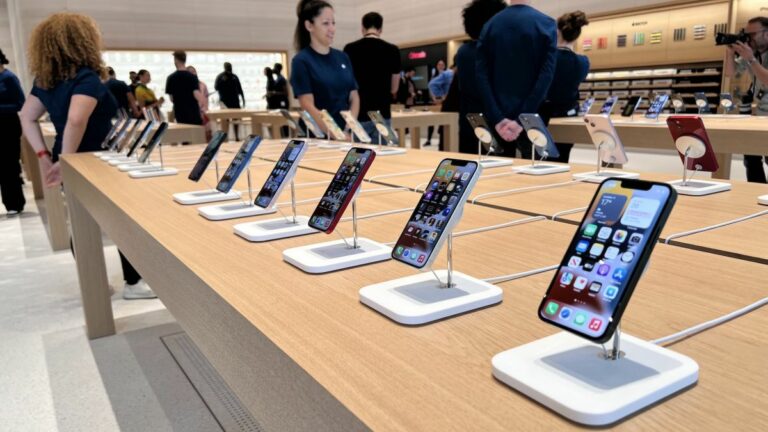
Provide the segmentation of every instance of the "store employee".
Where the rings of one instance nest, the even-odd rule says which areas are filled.
[[[753,79],[751,89],[754,100],[757,104],[756,116],[768,116],[768,17],[757,17],[748,21],[745,31],[750,37],[750,42],[746,44],[741,42],[728,46],[725,68],[725,73],[728,78],[738,77],[746,71],[752,75]],[[768,163],[768,156],[756,155],[744,155],[744,161],[748,182],[767,183],[763,162]],[[737,53],[740,58],[735,58]]]
[[[301,0],[297,8],[298,20],[295,35],[295,46],[298,52],[292,61],[291,84],[295,95],[299,100],[301,108],[309,112],[323,130],[327,130],[320,117],[320,111],[325,108],[341,128],[345,128],[345,123],[339,112],[349,109],[354,117],[358,116],[360,101],[350,59],[344,52],[331,48],[335,33],[335,25],[334,10],[328,2],[320,0]]]

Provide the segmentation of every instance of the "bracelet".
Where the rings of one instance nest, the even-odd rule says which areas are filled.
[[[36,154],[39,159],[45,156],[51,156],[51,153],[47,150],[41,150],[36,153]]]
[[[756,63],[757,63],[757,59],[754,57],[751,59],[747,60],[747,64],[750,66]]]

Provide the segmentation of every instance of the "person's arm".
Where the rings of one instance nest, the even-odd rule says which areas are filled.
[[[45,114],[46,109],[38,97],[32,94],[26,100],[20,112],[20,120],[23,133],[27,141],[36,153],[47,151],[43,136],[39,126],[38,120]],[[50,158],[48,158],[49,165],[50,167]]]
[[[360,99],[358,90],[352,90],[349,95],[350,111],[353,117],[357,118],[359,113],[360,107]]]
[[[239,95],[239,96],[242,100],[242,106],[245,107],[246,101],[244,94],[239,78],[236,78],[236,81],[237,91]]]
[[[129,90],[126,94],[129,105],[134,117],[139,117],[141,114],[140,110],[139,110],[136,98],[133,93]]]
[[[733,45],[733,49],[744,61],[747,66],[752,72],[757,80],[763,85],[768,84],[768,71],[757,59],[751,47],[739,41]]]
[[[402,66],[399,49],[395,46],[391,46],[391,67],[390,71],[392,75],[391,80],[391,91],[393,98],[393,100],[397,100],[397,98],[400,86],[400,71],[402,70]]]
[[[97,105],[97,99],[93,97],[81,94],[74,94],[71,100],[67,119],[63,133],[62,146],[61,154],[67,154],[76,153],[79,147],[87,127],[89,119]],[[50,167],[46,175],[46,186],[51,187],[61,184],[62,180],[61,175],[61,166],[59,160]]]
[[[547,26],[544,35],[548,37],[541,45],[541,49],[546,50],[546,57],[540,70],[535,84],[532,90],[522,104],[520,113],[533,113],[538,112],[539,107],[546,97],[554,77],[557,60],[557,32],[555,22],[550,18],[546,18],[549,22]]]
[[[723,71],[724,75],[728,78],[734,78],[736,73],[737,66],[736,61],[735,51],[733,46],[726,46],[726,58]]]
[[[440,82],[444,76],[444,72],[431,80],[428,84],[428,88],[433,99],[437,100],[442,97],[441,94],[442,83]]]
[[[394,100],[395,98],[396,100],[399,91],[400,83],[400,78],[399,74],[393,74],[391,78],[391,92]]]
[[[476,81],[485,109],[485,113],[488,118],[490,125],[494,127],[504,120],[504,116],[500,109],[490,81],[489,71],[492,66],[491,61],[494,57],[489,44],[489,30],[490,26],[486,25],[477,43],[477,54],[475,66]]]

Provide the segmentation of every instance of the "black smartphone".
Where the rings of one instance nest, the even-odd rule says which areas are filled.
[[[211,140],[189,174],[188,179],[195,182],[199,181],[202,176],[218,152],[222,144],[227,137],[227,133],[222,131],[216,131]]]
[[[109,149],[109,143],[118,132],[125,122],[129,121],[130,119],[122,108],[120,108],[117,113],[117,118],[113,124],[110,130],[102,143],[101,148],[104,149]]]
[[[486,153],[498,150],[498,145],[484,116],[482,113],[468,113],[466,117],[475,135],[482,144],[482,146]]]
[[[125,137],[128,132],[129,127],[133,125],[137,124],[138,120],[133,120],[129,118],[124,123],[120,129],[110,140],[108,144],[109,150],[113,151],[117,151],[118,147]]]
[[[623,109],[621,115],[624,117],[631,117],[635,111],[642,101],[642,96],[631,96],[626,104]]]
[[[118,145],[117,148],[118,153],[122,152],[128,144],[133,139],[137,139],[142,134],[137,134],[137,132],[145,120],[141,119],[137,119],[134,125]]]
[[[257,135],[250,135],[246,141],[243,144],[233,159],[217,185],[216,188],[219,192],[228,193],[242,172],[245,167],[247,167],[253,154],[261,142],[262,137]]]
[[[131,157],[139,147],[145,143],[146,143],[149,138],[149,136],[154,125],[153,121],[149,121],[141,133],[136,138],[132,144],[128,147],[128,151],[126,154],[127,157]]]
[[[288,179],[293,178],[298,167],[300,161],[307,149],[306,141],[302,140],[291,140],[287,146],[255,199],[255,205],[264,208],[269,208],[274,205],[286,185]]]
[[[641,277],[660,234],[676,201],[677,194],[669,184],[634,180],[609,178],[600,185],[539,307],[538,316],[544,321],[597,343],[604,343],[611,338],[631,297],[633,291]]]
[[[377,155],[373,149],[353,147],[347,154],[312,215],[308,225],[317,230],[330,234],[338,223],[347,207],[355,195],[368,169]]]
[[[138,163],[146,163],[149,157],[154,150],[160,143],[168,127],[168,122],[162,122],[148,143],[146,147],[138,159]]]

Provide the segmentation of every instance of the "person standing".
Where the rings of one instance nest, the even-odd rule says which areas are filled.
[[[234,109],[238,109],[245,106],[245,99],[243,90],[238,76],[234,74],[231,63],[225,62],[223,66],[225,70],[216,77],[214,87],[219,95],[219,100],[223,103],[226,108]],[[242,107],[240,103],[242,97]]]
[[[165,92],[170,96],[173,107],[176,122],[181,123],[199,125],[203,124],[201,113],[201,108],[204,104],[203,97],[200,91],[198,78],[187,70],[186,65],[187,54],[183,51],[175,51],[173,55],[176,71],[169,75],[166,81]]]
[[[402,72],[400,79],[400,84],[398,90],[397,102],[408,108],[415,104],[415,99],[417,94],[413,80],[413,76],[415,76],[415,68],[409,67]]]
[[[554,78],[545,101],[538,112],[547,126],[552,117],[573,117],[578,115],[579,86],[586,79],[591,65],[587,56],[575,54],[574,49],[574,43],[581,35],[582,27],[589,24],[586,14],[581,10],[561,15],[557,22],[558,32],[558,45],[557,58]],[[573,143],[555,143],[561,156],[549,160],[555,162],[568,163]]]
[[[295,48],[297,52],[292,61],[291,85],[302,109],[306,110],[326,133],[327,128],[322,121],[320,111],[325,108],[340,127],[344,128],[346,124],[339,112],[349,110],[354,116],[358,116],[360,100],[350,58],[343,52],[331,47],[335,36],[335,24],[334,11],[330,3],[323,0],[301,0],[297,7],[298,20],[295,35]]]
[[[275,109],[279,109],[280,107],[275,97],[276,89],[276,85],[272,69],[268,67],[264,67],[263,74],[267,80],[266,85],[266,92],[265,96],[267,103],[267,109],[273,110]]]
[[[751,104],[752,100],[757,104],[755,115],[760,116],[768,116],[768,17],[756,17],[749,20],[745,30],[746,34],[750,37],[748,44],[739,41],[732,45],[728,46],[726,50],[725,75],[730,78],[739,77],[745,73],[749,73],[752,77],[752,85],[745,99]],[[744,164],[746,169],[747,181],[758,183],[767,183],[764,162],[768,164],[768,156],[756,155],[744,155]]]
[[[141,117],[141,113],[139,109],[133,92],[129,86],[122,81],[116,79],[115,71],[112,67],[108,67],[107,70],[108,74],[108,78],[105,83],[106,86],[114,97],[117,103],[118,108],[122,108],[127,113],[135,118]]]
[[[282,75],[283,65],[279,63],[275,63],[272,69],[274,76],[275,88],[274,92],[275,100],[275,105],[279,108],[287,109],[289,107],[288,90],[288,83],[284,76]]]
[[[528,5],[529,0],[510,0],[510,5],[496,15],[485,25],[477,44],[476,72],[478,85],[489,124],[500,137],[506,156],[515,156],[518,147],[523,158],[530,157],[531,148],[526,139],[515,142],[523,130],[517,119],[521,113],[536,113],[546,96],[553,78],[557,59],[557,37],[555,20]]]
[[[142,69],[137,73],[138,83],[134,91],[137,104],[140,108],[146,108],[155,110],[158,114],[160,108],[164,102],[164,97],[157,98],[154,91],[147,86],[151,81],[151,75],[149,71]]]
[[[130,71],[129,74],[129,78],[130,84],[129,86],[132,92],[135,94],[136,87],[140,84],[139,83],[138,73],[134,71]]]
[[[386,122],[391,125],[391,102],[396,98],[400,83],[400,75],[401,65],[400,52],[398,47],[381,39],[383,27],[383,18],[378,12],[369,12],[362,17],[362,38],[345,46],[344,52],[349,56],[357,83],[360,100],[360,109],[358,120],[374,142],[378,142],[379,134],[373,122],[368,115],[368,111],[380,111]]]
[[[433,104],[442,104],[448,95],[454,76],[456,67],[453,64],[450,69],[445,69],[445,63],[443,60],[439,60],[436,65],[436,75],[429,81],[428,86]],[[432,137],[434,132],[434,126],[430,126],[428,129],[427,140],[424,146],[430,146]],[[441,125],[438,130],[440,137],[440,143],[443,139],[442,134],[443,129]]]
[[[8,216],[15,216],[22,212],[26,203],[22,188],[20,157],[21,141],[21,126],[18,114],[25,102],[24,94],[17,76],[4,66],[10,63],[4,54],[0,49],[0,132],[0,182],[0,194]]]
[[[203,124],[205,129],[206,141],[210,141],[212,136],[212,132],[209,119],[206,114],[209,108],[209,91],[207,85],[203,81],[199,79],[195,66],[187,66],[187,71],[194,75],[196,77],[198,77],[199,85],[199,90],[201,94],[200,106],[200,110],[201,116],[203,120]]]
[[[101,144],[111,129],[111,119],[116,113],[115,101],[101,80],[107,73],[101,58],[101,34],[94,20],[87,16],[73,13],[56,13],[40,23],[32,32],[29,48],[29,68],[35,79],[35,84],[21,111],[21,121],[24,135],[37,154],[45,183],[49,187],[59,186],[62,182],[59,158],[60,154],[101,150]],[[124,256],[120,253],[125,283],[123,294],[124,299],[156,298],[154,293]],[[38,122],[47,110],[56,131],[56,135],[52,152],[48,152]],[[78,46],[73,46],[71,41],[77,41]]]

